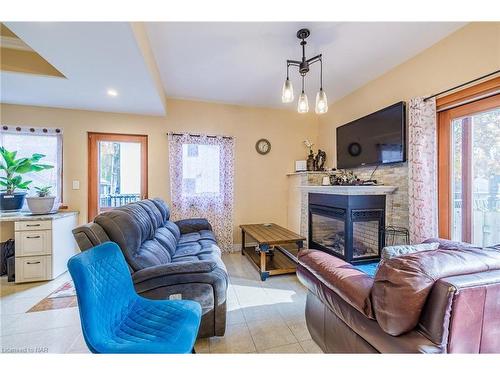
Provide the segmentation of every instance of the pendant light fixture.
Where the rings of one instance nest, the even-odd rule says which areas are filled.
[[[308,100],[307,96],[304,91],[304,76],[302,76],[302,91],[300,95],[298,100],[297,109],[298,113],[306,113],[309,111],[309,107]]]
[[[319,61],[320,63],[320,89],[316,96],[315,112],[318,114],[322,114],[328,112],[328,106],[326,93],[323,91],[322,78],[322,55],[320,54],[309,59],[306,59],[305,54],[305,45],[308,43],[304,40],[310,35],[310,31],[307,29],[300,29],[297,33],[297,38],[301,39],[300,45],[302,46],[302,58],[300,61],[296,60],[287,60],[287,73],[285,82],[282,91],[282,103],[293,103],[294,97],[292,84],[289,78],[289,66],[297,66],[302,79],[302,91],[298,98],[297,111],[300,113],[307,113],[309,109],[308,99],[304,89],[305,84],[304,80],[306,75],[309,71],[311,65]]]

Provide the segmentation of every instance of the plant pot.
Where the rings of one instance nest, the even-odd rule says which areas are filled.
[[[0,193],[0,211],[5,212],[14,212],[18,211],[23,207],[26,194],[26,192],[16,192],[12,194]]]
[[[28,206],[30,210],[33,214],[46,214],[52,211],[54,206],[55,197],[28,197],[26,198]]]

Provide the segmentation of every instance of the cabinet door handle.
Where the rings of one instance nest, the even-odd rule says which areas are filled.
[[[40,235],[36,235],[38,236],[28,236],[25,238],[33,239],[40,238]]]
[[[35,264],[40,264],[40,261],[35,261],[37,262],[28,262],[26,263],[30,265]]]
[[[25,226],[30,227],[38,227],[41,225],[39,224],[28,224]]]

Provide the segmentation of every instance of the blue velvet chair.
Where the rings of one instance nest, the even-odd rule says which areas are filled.
[[[201,308],[198,302],[186,300],[151,300],[141,297],[135,292],[128,267],[120,248],[115,243],[107,242],[72,257],[67,264],[75,285],[84,340],[93,353],[191,353],[197,336],[201,318]]]

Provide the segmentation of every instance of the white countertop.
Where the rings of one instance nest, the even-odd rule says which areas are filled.
[[[60,211],[52,214],[36,215],[26,212],[1,213],[0,214],[0,222],[23,221],[31,221],[50,220],[54,220],[70,216],[78,215],[79,211]]]
[[[306,186],[300,186],[297,188],[313,193],[333,194],[344,195],[383,195],[392,194],[397,188],[396,186],[380,185],[375,185],[371,186],[367,185],[357,186],[329,185],[325,186],[311,185]]]

